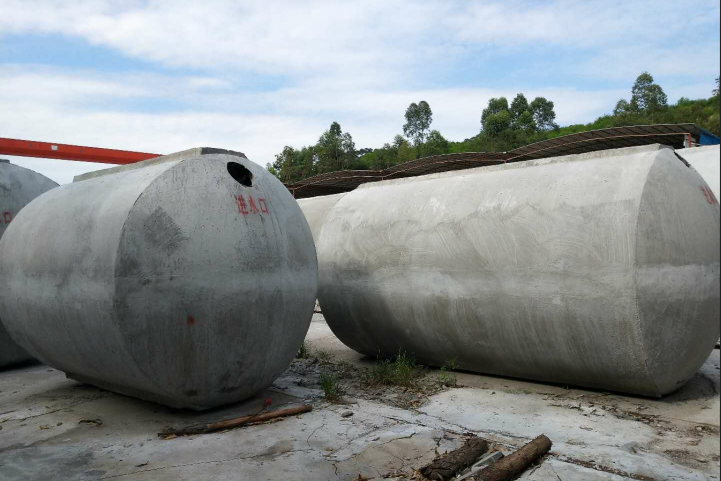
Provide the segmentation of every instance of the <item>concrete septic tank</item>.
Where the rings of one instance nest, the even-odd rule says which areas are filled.
[[[721,199],[720,188],[721,163],[720,148],[719,144],[718,145],[706,146],[689,148],[676,150],[677,154],[681,155],[693,168],[697,170],[707,183],[716,199]]]
[[[238,152],[201,148],[77,178],[75,183],[58,187],[32,201],[13,222],[0,243],[0,287],[5,294],[0,301],[0,313],[13,337],[30,353],[74,379],[171,406],[204,409],[242,400],[269,386],[294,358],[308,330],[316,297],[317,263],[311,232],[299,206],[279,180]]]
[[[318,242],[320,231],[330,211],[345,194],[345,193],[307,198],[298,200],[298,203],[310,227],[315,242]]]
[[[368,356],[391,356],[402,350],[412,352],[420,362],[438,366],[451,360],[465,370],[659,397],[680,387],[706,360],[719,334],[719,205],[705,194],[706,182],[667,148],[657,145],[530,161],[363,185],[342,197],[327,215],[317,243],[319,266],[319,299],[329,326],[344,344]]]
[[[57,183],[36,172],[10,163],[4,159],[0,159],[0,236],[2,236],[14,218],[24,206],[41,194],[58,186]],[[3,367],[32,360],[32,356],[14,342],[0,321],[0,367]]]

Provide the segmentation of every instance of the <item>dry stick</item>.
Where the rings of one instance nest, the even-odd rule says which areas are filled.
[[[203,425],[191,426],[174,430],[168,430],[158,434],[162,437],[201,434],[208,433],[238,427],[250,423],[254,423],[266,421],[272,419],[300,414],[312,411],[312,405],[303,405],[297,407],[261,414],[251,415]]]
[[[444,481],[449,480],[454,477],[457,473],[470,466],[475,462],[488,450],[488,446],[487,442],[480,438],[475,437],[467,440],[465,444],[460,448],[442,455],[426,466],[420,469],[421,474],[427,479],[436,481]]]
[[[530,442],[510,455],[483,469],[472,478],[477,481],[507,481],[522,472],[550,450],[552,443],[549,438],[544,435],[541,435]]]

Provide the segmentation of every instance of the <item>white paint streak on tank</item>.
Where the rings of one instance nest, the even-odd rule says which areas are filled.
[[[721,167],[720,145],[713,145],[711,146],[706,146],[689,148],[676,150],[677,154],[683,157],[702,176],[709,186],[716,199],[721,199],[720,188],[721,177],[720,165]]]
[[[369,356],[397,354],[400,349],[412,352],[423,363],[439,365],[451,360],[466,370],[654,396],[667,394],[682,385],[705,362],[719,334],[719,206],[704,195],[705,181],[667,148],[649,146],[524,162],[364,185],[342,197],[328,215],[317,243],[319,263],[319,298],[328,324],[342,343]]]
[[[86,175],[82,181],[62,186],[35,199],[15,219],[0,243],[0,288],[7,294],[0,302],[0,313],[13,337],[32,354],[75,379],[115,391],[177,407],[203,409],[242,400],[269,386],[293,359],[309,327],[317,290],[317,264],[311,232],[296,201],[275,177],[240,154],[214,149],[198,149],[123,168],[111,169],[103,175]]]
[[[58,184],[42,175],[31,170],[11,164],[6,160],[0,158],[0,235],[1,237],[14,218],[24,206],[41,194],[57,186]],[[31,360],[31,356],[13,341],[0,321],[0,367],[6,366]]]

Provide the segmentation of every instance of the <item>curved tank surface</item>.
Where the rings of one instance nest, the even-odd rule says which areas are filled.
[[[0,236],[2,236],[13,219],[25,205],[41,194],[59,185],[57,183],[36,172],[10,163],[6,160],[0,158]],[[32,356],[14,342],[3,325],[0,317],[0,367],[11,365],[32,360]]]
[[[297,203],[280,181],[239,153],[202,148],[88,175],[36,198],[16,217],[0,243],[0,286],[6,294],[0,301],[0,313],[13,337],[30,353],[76,380],[172,406],[202,409],[242,400],[269,386],[294,358],[308,330],[316,297],[317,265],[311,231]]]
[[[676,152],[684,158],[693,168],[697,170],[707,183],[716,199],[721,199],[720,191],[721,173],[721,158],[719,145],[714,145],[710,146],[703,146],[676,150]]]
[[[679,160],[673,150],[656,145],[523,162],[364,185],[342,197],[328,214],[317,242],[319,266],[319,300],[330,328],[345,345],[370,356],[391,356],[405,349],[423,363],[441,365],[451,360],[466,370],[659,397],[680,387],[707,359],[719,334],[719,206],[703,193],[708,187],[698,173]]]
[[[310,227],[315,242],[317,242],[323,224],[330,211],[345,194],[344,193],[325,196],[321,196],[299,199],[298,203]]]

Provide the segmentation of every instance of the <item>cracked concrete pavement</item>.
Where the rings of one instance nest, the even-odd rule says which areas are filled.
[[[389,401],[389,396],[358,395],[337,405],[326,402],[315,378],[299,379],[298,370],[288,369],[269,390],[239,404],[200,413],[172,409],[116,394],[69,380],[60,372],[43,365],[24,366],[0,372],[0,480],[188,480],[217,479],[351,480],[358,477],[405,479],[437,454],[461,446],[464,433],[476,433],[507,454],[543,432],[554,442],[552,451],[540,464],[525,472],[520,479],[601,480],[706,480],[719,479],[719,350],[715,350],[699,372],[680,390],[660,400],[466,373],[456,373],[459,386],[428,396],[418,407],[402,408]],[[265,398],[272,398],[272,410],[308,403],[313,404],[314,411],[279,421],[222,432],[163,440],[156,435],[163,429],[219,420],[257,412]],[[361,369],[373,362],[342,345],[329,330],[321,315],[315,315],[306,341],[312,352],[322,353],[328,364],[347,362]],[[427,377],[439,374],[429,370]]]

